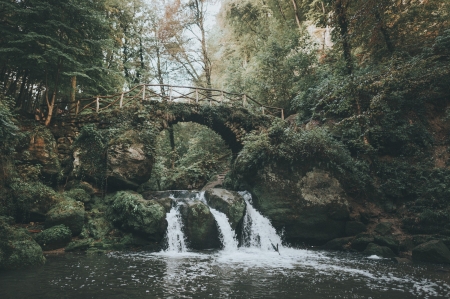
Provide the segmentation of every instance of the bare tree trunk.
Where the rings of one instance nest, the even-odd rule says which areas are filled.
[[[75,113],[76,101],[76,94],[77,78],[76,76],[72,76],[71,79],[71,91],[69,108],[69,112],[71,112]]]
[[[165,96],[165,90],[164,86],[161,86],[164,84],[163,71],[162,73],[161,62],[161,55],[159,45],[157,45],[156,48],[157,66],[157,79],[160,85],[161,94],[164,96]]]
[[[300,31],[301,29],[301,20],[299,15],[298,8],[296,1],[297,0],[291,0],[293,5],[295,18],[296,20],[297,25],[299,29]]]
[[[348,28],[349,24],[348,25],[346,6],[343,2],[345,0],[335,0],[335,10],[337,25],[338,27],[343,49],[343,53],[346,66],[346,70],[349,75],[353,73],[353,64],[351,54],[351,48],[349,40],[348,32]]]
[[[45,126],[49,126],[50,123],[53,115],[53,111],[55,107],[55,103],[57,96],[58,89],[59,83],[60,73],[61,65],[61,61],[58,62],[57,76],[56,74],[55,84],[52,96],[51,102],[49,102],[48,95],[48,90],[47,93],[46,99],[48,111],[47,116],[45,122]]]

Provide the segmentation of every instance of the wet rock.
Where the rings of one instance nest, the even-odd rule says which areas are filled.
[[[381,235],[385,235],[389,233],[391,231],[393,224],[389,222],[380,222],[375,228],[375,232],[379,233]]]
[[[108,186],[110,189],[127,188],[135,190],[142,184],[150,180],[154,159],[150,152],[147,149],[146,144],[150,142],[139,135],[137,132],[130,130],[111,140],[108,145],[107,168]]]
[[[57,225],[43,231],[35,236],[36,242],[41,246],[43,250],[53,250],[64,247],[69,244],[71,240],[72,234],[71,230],[67,227],[63,225]]]
[[[271,220],[274,227],[278,230],[284,229],[286,240],[293,243],[309,242],[318,244],[322,244],[333,239],[345,236],[345,224],[349,217],[349,210],[347,197],[340,184],[330,173],[317,169],[305,174],[292,170],[290,166],[272,165],[260,170],[255,176],[248,178],[246,189],[254,195],[253,200],[260,212]]]
[[[354,236],[364,232],[368,229],[366,227],[362,222],[354,221],[348,221],[346,224],[345,228],[345,232],[347,236]]]
[[[34,164],[38,164],[42,166],[41,170],[41,174],[46,178],[55,179],[59,173],[61,169],[60,163],[58,157],[57,144],[55,139],[49,129],[43,126],[38,126],[30,133],[29,140],[28,138],[29,143],[27,149],[22,152],[19,159],[28,163]]]
[[[243,218],[245,213],[246,205],[244,199],[236,192],[230,191],[223,189],[213,188],[205,191],[205,198],[209,206],[225,214],[228,218],[228,220],[233,230],[235,230],[240,222]]]
[[[85,212],[83,203],[74,200],[68,199],[61,202],[56,205],[46,214],[45,227],[49,228],[53,226],[63,224],[71,230],[73,236],[77,236],[81,233],[84,223]]]
[[[64,193],[65,196],[75,200],[78,201],[85,203],[89,203],[91,200],[91,196],[83,189],[79,188],[75,188]]]
[[[368,244],[374,242],[374,238],[370,235],[364,234],[360,235],[358,235],[351,243],[351,248],[352,248],[358,251],[362,251],[366,249]]]
[[[393,251],[389,248],[385,246],[380,246],[376,244],[372,243],[369,243],[363,253],[370,256],[371,255],[376,255],[385,258],[391,258],[395,257],[395,255]]]
[[[416,247],[412,251],[412,259],[419,262],[438,263],[450,264],[450,251],[441,240],[434,240],[434,241],[430,241],[422,244]]]
[[[184,231],[190,248],[199,250],[203,249],[216,248],[220,248],[220,241],[218,237],[218,229],[214,217],[210,211],[208,206],[199,201],[188,201],[182,205],[180,209],[184,225]]]
[[[4,217],[0,217],[0,269],[15,269],[41,265],[45,263],[45,259],[43,255],[42,249],[30,235],[24,230],[15,228],[10,226],[11,220]]]
[[[99,218],[89,219],[87,223],[87,228],[89,232],[90,236],[92,236],[95,240],[101,239],[107,235],[113,228],[111,222],[106,219],[102,217],[97,217]]]
[[[113,196],[110,214],[110,219],[114,224],[116,226],[121,229],[143,235],[152,240],[157,242],[161,241],[165,233],[167,227],[166,214],[165,208],[157,202],[153,200],[144,200],[140,194],[129,191],[119,191]]]
[[[399,250],[399,241],[393,237],[391,236],[375,236],[374,239],[374,243],[379,244],[377,245],[389,247],[392,251],[398,254]]]
[[[334,239],[328,242],[320,248],[327,250],[347,250],[351,243],[351,241],[355,238],[353,237],[343,237],[345,238],[340,238]]]
[[[166,198],[156,199],[155,200],[155,201],[162,205],[164,208],[166,212],[166,213],[170,212],[172,205],[172,199],[168,197],[164,197]]]
[[[77,240],[70,242],[68,246],[65,249],[66,253],[67,252],[84,251],[91,247],[94,241],[91,239],[85,239],[81,240]]]
[[[411,260],[406,258],[395,257],[391,259],[393,260],[391,261],[393,261],[398,264],[408,264],[413,262]]]

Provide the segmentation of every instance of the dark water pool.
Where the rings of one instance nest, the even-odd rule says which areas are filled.
[[[48,256],[46,265],[35,269],[0,272],[0,299],[15,298],[450,298],[450,267],[437,265],[394,264],[391,260],[375,259],[353,254],[338,254],[306,250],[286,249],[279,255],[275,252],[245,249],[240,249],[234,252],[166,253],[114,253],[92,256],[69,254],[58,256]]]

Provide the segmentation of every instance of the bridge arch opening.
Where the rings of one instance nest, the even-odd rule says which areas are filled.
[[[230,147],[224,139],[218,133],[206,126],[193,122],[178,122],[169,124],[168,128],[162,131],[157,139],[155,163],[152,170],[151,178],[146,185],[146,189],[155,191],[183,189],[200,189],[208,183],[216,175],[224,174],[229,168],[232,159],[233,153]]]

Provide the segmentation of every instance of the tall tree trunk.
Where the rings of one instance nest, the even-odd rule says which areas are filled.
[[[53,113],[55,106],[55,102],[57,97],[59,84],[60,73],[61,65],[61,61],[58,62],[58,67],[55,82],[55,84],[52,96],[51,102],[49,102],[48,95],[48,91],[46,99],[48,111],[47,116],[45,122],[45,126],[49,126],[50,123],[53,115]]]
[[[302,27],[301,26],[301,19],[299,15],[298,8],[296,1],[297,0],[291,0],[293,5],[295,18],[296,20],[297,25],[299,29],[300,31]]]
[[[175,144],[174,131],[173,124],[169,124],[168,133],[169,131],[169,139],[172,151],[171,156],[171,166],[173,170],[175,166]]]
[[[161,94],[164,96],[165,96],[165,90],[164,86],[161,86],[164,84],[163,71],[162,73],[161,62],[161,55],[159,45],[157,45],[156,48],[157,67],[157,79],[160,85]]]
[[[23,99],[22,99],[24,91],[27,81],[28,74],[28,70],[29,69],[25,70],[24,74],[22,77],[21,88],[20,86],[19,94],[16,99],[16,107],[18,107],[18,108],[23,106]]]
[[[375,17],[378,23],[378,26],[382,34],[387,48],[390,53],[393,53],[395,49],[393,44],[388,30],[382,18],[378,7],[375,7]]]
[[[76,100],[76,94],[77,78],[76,76],[72,76],[71,79],[71,90],[69,108],[69,112],[75,114]]]
[[[338,27],[343,49],[343,54],[346,66],[346,72],[350,75],[353,71],[353,65],[351,53],[351,46],[349,40],[348,32],[348,28],[349,24],[348,25],[346,6],[348,2],[346,4],[342,3],[346,0],[335,0],[335,12],[336,16],[337,26]]]

